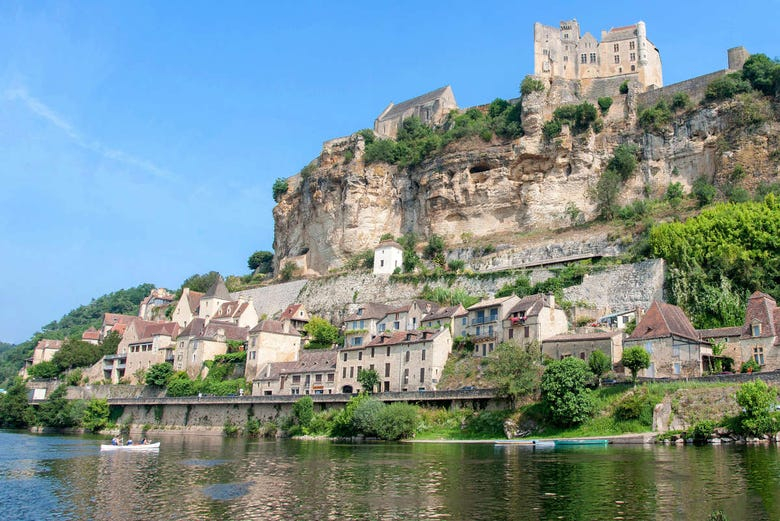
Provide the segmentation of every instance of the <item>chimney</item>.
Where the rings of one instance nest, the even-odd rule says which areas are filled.
[[[548,296],[549,305],[551,309],[555,309],[555,298],[554,294],[550,293]]]

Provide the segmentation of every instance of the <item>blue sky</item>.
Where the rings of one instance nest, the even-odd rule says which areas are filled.
[[[461,108],[517,95],[519,81],[532,71],[533,22],[555,25],[562,19],[578,18],[582,28],[599,38],[601,30],[645,20],[649,37],[661,51],[665,84],[726,67],[726,49],[738,45],[775,57],[779,55],[775,25],[780,9],[779,1],[715,2],[653,2],[644,12],[627,2],[557,2],[414,2],[248,2],[154,1],[34,2],[6,0],[0,4],[0,279],[0,341],[18,342],[75,307],[108,292],[148,282],[175,289],[188,275],[216,270],[226,275],[247,273],[246,258],[257,249],[271,249],[273,238],[271,186],[275,178],[292,175],[319,154],[322,141],[368,127],[389,101],[398,102],[450,83]]]

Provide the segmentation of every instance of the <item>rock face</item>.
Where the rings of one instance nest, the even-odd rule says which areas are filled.
[[[596,216],[596,206],[590,195],[617,145],[629,141],[639,145],[642,159],[635,175],[624,184],[619,203],[623,205],[640,198],[663,196],[669,183],[680,182],[687,191],[698,176],[721,182],[738,162],[750,176],[745,182],[776,178],[778,155],[769,156],[772,146],[777,147],[779,125],[773,115],[767,123],[747,127],[739,122],[740,100],[686,111],[660,134],[647,133],[636,127],[636,100],[632,90],[626,95],[615,95],[602,132],[571,135],[565,125],[562,135],[548,142],[539,130],[557,104],[578,101],[575,85],[563,82],[551,85],[547,91],[527,96],[523,109],[525,135],[519,139],[483,141],[477,138],[452,142],[434,157],[408,169],[382,163],[363,164],[363,138],[358,134],[326,143],[315,170],[289,179],[289,189],[274,209],[276,261],[308,253],[308,267],[321,275],[343,264],[350,255],[375,247],[383,233],[398,236],[410,231],[424,237],[437,234],[445,238],[449,246],[458,246],[464,239],[569,227],[576,218],[592,221]],[[770,111],[769,100],[758,100]]]

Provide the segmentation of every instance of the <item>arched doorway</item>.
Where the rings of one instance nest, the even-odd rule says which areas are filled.
[[[348,394],[352,394],[353,392],[353,387],[350,385],[344,385],[342,389],[342,393]]]

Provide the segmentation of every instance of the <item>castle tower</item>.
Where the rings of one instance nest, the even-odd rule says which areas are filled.
[[[750,54],[743,46],[727,49],[728,59],[728,69],[733,71],[742,69]]]

